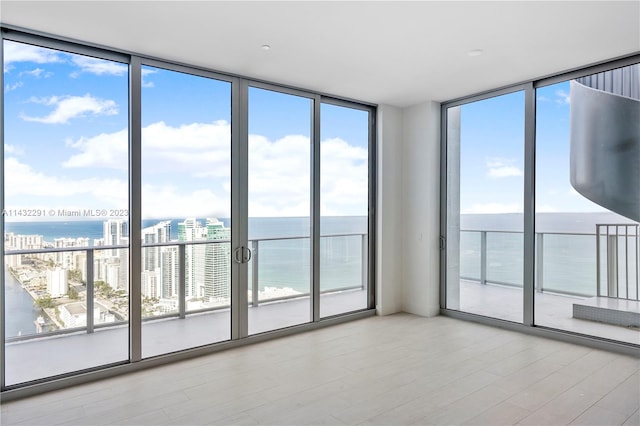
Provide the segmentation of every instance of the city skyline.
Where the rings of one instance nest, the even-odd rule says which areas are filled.
[[[230,302],[231,252],[229,243],[230,231],[221,221],[213,218],[207,219],[205,225],[193,218],[188,218],[179,223],[177,239],[171,239],[171,221],[165,221],[143,228],[141,234],[142,243],[151,245],[173,241],[187,243],[184,253],[185,275],[185,301],[192,308],[218,306],[227,306]],[[5,264],[30,294],[35,302],[42,297],[48,297],[55,301],[56,311],[46,313],[51,320],[48,324],[62,323],[66,327],[84,326],[86,322],[86,284],[88,277],[87,265],[88,251],[71,251],[23,255],[5,256]],[[122,291],[122,296],[127,297],[129,282],[128,249],[100,249],[103,247],[129,245],[128,221],[120,219],[107,219],[102,224],[102,238],[94,239],[93,245],[89,247],[89,238],[84,237],[72,238],[68,237],[56,238],[52,244],[40,236],[5,233],[5,250],[40,250],[50,246],[58,248],[90,247],[93,251],[93,280],[96,296],[105,290],[98,285],[102,282],[109,286],[114,295]],[[179,246],[154,246],[142,249],[142,264],[141,285],[142,295],[146,300],[145,316],[150,316],[173,312],[178,308],[179,286]],[[109,304],[103,296],[96,300],[96,318],[103,318],[98,322],[114,322],[116,313],[120,318],[127,318],[128,312],[120,308],[114,300]],[[194,245],[188,242],[217,241],[228,242]],[[105,302],[111,308],[104,308]]]

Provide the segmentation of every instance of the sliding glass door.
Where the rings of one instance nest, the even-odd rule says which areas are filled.
[[[140,280],[142,299],[142,357],[148,357],[231,339],[231,107],[231,83],[202,75],[146,65],[142,69],[142,177],[141,181],[142,205],[142,268]]]
[[[346,104],[323,102],[321,106],[320,179],[320,245],[319,249],[320,267],[320,317],[326,317],[364,308],[368,305],[369,287],[369,239],[368,202],[370,194],[368,189],[369,171],[369,131],[371,118],[368,110],[358,109]]]
[[[451,309],[518,322],[523,320],[523,203],[524,159],[524,92],[519,91],[448,108],[447,113],[448,204],[447,215],[448,236],[447,253],[447,306]]]
[[[516,91],[507,89],[443,105],[444,194],[443,229],[445,309],[613,341],[619,344],[640,344],[638,312],[640,280],[640,103],[640,65],[636,57],[524,84]]]
[[[308,322],[312,320],[311,301],[312,282],[311,274],[311,141],[313,99],[255,87],[248,87],[248,234],[250,254],[248,281],[248,335]]]
[[[536,254],[535,322],[539,325],[631,343],[640,343],[638,312],[639,299],[640,232],[640,63],[539,87],[536,91]]]
[[[205,350],[239,339],[321,321],[337,315],[372,309],[373,183],[375,157],[373,107],[186,66],[7,30],[2,33],[3,68],[1,178],[3,284],[0,293],[2,347],[0,373],[4,390],[130,363],[135,363],[192,349]]]

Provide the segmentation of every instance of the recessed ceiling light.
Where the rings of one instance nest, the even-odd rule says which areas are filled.
[[[474,49],[467,52],[468,56],[473,57],[482,55],[485,52],[481,49]]]
[[[270,50],[271,46],[267,44],[265,44],[261,46],[261,49],[265,51],[266,51]]]

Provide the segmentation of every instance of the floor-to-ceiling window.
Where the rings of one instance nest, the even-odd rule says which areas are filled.
[[[443,234],[446,244],[444,278],[446,312],[458,311],[550,329],[567,331],[626,344],[640,344],[639,264],[640,174],[640,65],[635,57],[529,83],[507,90],[444,104],[443,146],[446,171],[443,189],[446,201],[443,207]]]
[[[633,65],[539,87],[536,91],[536,271],[535,324],[632,343],[640,343],[640,314],[638,292],[640,197],[640,65]]]
[[[223,346],[234,340],[313,322],[326,321],[339,314],[372,311],[372,212],[374,164],[373,106],[165,62],[8,30],[3,32],[2,185],[3,277],[2,298],[2,391],[55,378],[62,378],[111,366],[141,362],[188,349]]]
[[[248,335],[312,321],[311,300],[312,283],[311,278],[311,158],[312,149],[311,140],[313,99],[256,87],[248,87],[248,238],[251,252],[248,297],[251,306],[248,311]]]
[[[344,103],[325,103],[321,104],[320,183],[320,245],[319,249],[320,265],[320,316],[325,317],[364,308],[368,305],[369,248],[368,221],[369,192],[368,183],[370,169],[369,157],[370,111],[356,108]]]
[[[447,284],[447,302],[450,309],[519,322],[523,320],[523,250],[524,112],[524,91],[517,91],[449,108],[447,117],[450,129],[447,142],[448,158],[449,193],[456,195],[449,198],[448,215],[448,233],[450,240],[447,246],[450,265]]]
[[[142,162],[141,166],[142,222],[141,227],[142,251],[141,291],[142,297],[142,356],[146,357],[231,339],[231,333],[231,103],[231,83],[202,75],[196,75],[145,64],[142,68],[141,99],[142,131],[141,136]]]
[[[4,56],[3,151],[4,289],[4,350],[5,385],[11,385],[127,360],[129,351],[128,329],[129,317],[128,104],[128,65],[124,63],[5,39],[3,43]],[[56,339],[38,339],[43,336],[61,336]]]

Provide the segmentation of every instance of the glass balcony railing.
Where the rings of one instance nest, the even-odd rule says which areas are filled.
[[[549,232],[545,233],[536,233],[536,291],[586,297],[603,296],[638,300],[639,275],[638,271],[640,262],[638,225],[597,225],[597,233],[590,234]],[[523,288],[523,232],[505,231],[462,230],[460,234],[460,278],[485,284],[490,283]]]
[[[8,316],[28,327],[7,324],[5,332],[6,343],[65,334],[93,333],[102,329],[127,326],[129,318],[129,247],[115,246],[50,248],[5,251],[6,285],[5,308]],[[142,245],[141,309],[143,322],[172,318],[183,319],[189,315],[230,309],[231,297],[231,244],[229,240],[206,240],[183,242],[175,241]],[[311,262],[309,237],[252,239],[248,242],[253,254],[249,263],[248,302],[251,307],[310,296],[311,282],[300,283],[289,277],[306,276],[290,269],[309,269]],[[326,294],[367,288],[368,235],[360,233],[320,236],[321,293]],[[283,253],[291,250],[297,253],[294,261]]]

